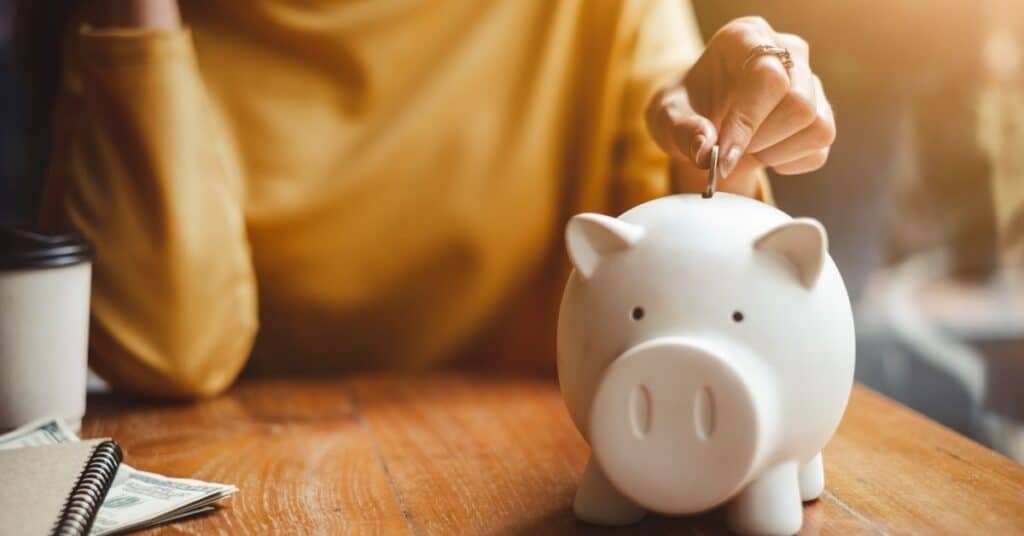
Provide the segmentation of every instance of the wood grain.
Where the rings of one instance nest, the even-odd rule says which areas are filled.
[[[235,483],[242,491],[223,508],[206,516],[156,529],[152,534],[565,534],[725,534],[719,511],[688,519],[652,516],[635,526],[613,531],[576,522],[570,506],[588,451],[565,412],[556,384],[543,380],[462,375],[435,375],[416,377],[373,376],[321,381],[303,380],[243,381],[226,396],[192,405],[149,405],[110,396],[91,397],[83,435],[116,437],[126,449],[128,464],[163,474]],[[865,388],[857,386],[840,430],[825,451],[827,490],[822,499],[806,506],[803,534],[1003,534],[1024,532],[1024,468]]]
[[[387,476],[368,433],[351,404],[344,385],[337,382],[290,381],[241,383],[227,396],[189,406],[149,406],[111,397],[90,398],[83,435],[93,437],[107,436],[116,438],[126,450],[126,462],[140,469],[168,475],[237,484],[241,491],[224,509],[199,519],[175,523],[158,532],[200,534],[400,533],[408,529]]]

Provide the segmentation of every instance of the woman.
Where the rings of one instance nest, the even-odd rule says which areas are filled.
[[[55,145],[44,214],[53,224],[75,226],[96,245],[90,365],[117,388],[151,396],[204,397],[226,389],[247,362],[253,371],[313,371],[374,367],[418,368],[469,353],[496,363],[551,363],[555,305],[565,275],[560,231],[569,214],[586,210],[614,212],[675,189],[700,190],[712,145],[721,145],[722,189],[765,198],[764,165],[784,174],[808,172],[825,163],[835,126],[820,84],[809,68],[807,45],[796,36],[777,33],[760,18],[739,19],[722,28],[702,50],[690,11],[676,0],[570,1],[475,0],[346,2],[103,0],[80,5],[65,40],[57,104]]]

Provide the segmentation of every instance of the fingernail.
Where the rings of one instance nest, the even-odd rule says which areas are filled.
[[[724,178],[731,174],[738,162],[741,156],[741,149],[737,146],[733,146],[727,150],[724,158],[719,165],[721,177]]]
[[[707,140],[706,136],[702,134],[697,134],[692,140],[690,146],[690,156],[694,163],[698,163],[698,157],[700,152]]]

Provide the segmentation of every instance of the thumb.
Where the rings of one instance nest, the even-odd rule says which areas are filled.
[[[675,159],[688,160],[699,168],[706,168],[709,164],[711,147],[717,142],[718,133],[713,123],[707,118],[693,110],[686,92],[682,87],[676,86],[660,92],[652,99],[646,113],[647,125],[652,137],[662,150]]]

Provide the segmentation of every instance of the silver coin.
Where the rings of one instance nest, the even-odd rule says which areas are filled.
[[[705,198],[711,198],[715,192],[718,175],[719,145],[715,144],[711,150],[707,185],[704,193],[701,197]]]

